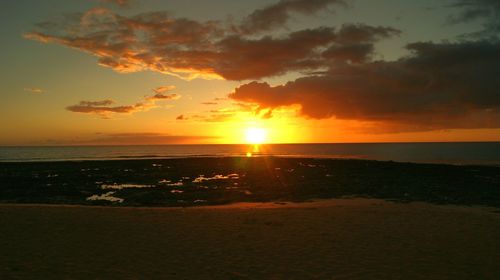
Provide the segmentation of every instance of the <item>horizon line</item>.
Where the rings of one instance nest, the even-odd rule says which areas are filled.
[[[464,143],[500,143],[500,140],[495,140],[491,141],[394,141],[372,142],[301,142],[279,143],[264,143],[260,144],[240,143],[176,143],[154,144],[98,144],[94,145],[90,144],[60,144],[48,145],[0,145],[0,148],[17,148],[30,147],[34,148],[51,147],[126,147],[135,146],[139,147],[150,146],[200,146],[204,145],[208,146],[223,145],[242,145],[251,146],[282,145],[324,145],[347,144],[441,144]]]

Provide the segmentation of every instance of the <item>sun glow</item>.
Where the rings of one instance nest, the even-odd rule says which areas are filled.
[[[248,128],[247,130],[246,128],[245,134],[247,143],[252,144],[261,144],[265,142],[267,137],[267,130],[266,130],[262,128]]]

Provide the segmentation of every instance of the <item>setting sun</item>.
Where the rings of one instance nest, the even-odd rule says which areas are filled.
[[[266,140],[267,135],[267,131],[265,129],[259,128],[249,128],[245,131],[246,139],[247,143],[252,144],[261,144],[265,142]]]

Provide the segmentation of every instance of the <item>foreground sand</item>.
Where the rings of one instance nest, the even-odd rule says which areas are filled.
[[[422,203],[398,204],[379,200],[359,199],[345,199],[292,204],[237,204],[225,206],[188,208],[117,208],[70,206],[18,205],[0,205],[0,279],[108,279],[112,278],[129,279],[321,279],[500,279],[500,214],[492,208],[441,206]]]

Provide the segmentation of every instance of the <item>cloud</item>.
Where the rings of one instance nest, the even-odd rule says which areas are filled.
[[[83,144],[92,145],[152,145],[173,144],[194,143],[201,142],[199,143],[215,141],[218,137],[199,135],[175,135],[159,133],[140,132],[138,133],[127,133],[109,134],[105,134],[93,139],[77,141],[79,145]]]
[[[356,24],[343,24],[336,37],[336,43],[343,45],[347,45],[363,43],[373,43],[381,39],[384,39],[400,35],[401,31],[392,27],[374,26],[367,25],[367,24],[358,23]]]
[[[367,61],[371,59],[371,55],[374,53],[374,48],[373,44],[365,43],[359,43],[361,44],[342,45],[338,45],[332,46],[322,53],[323,57],[330,60],[343,62],[362,63]]]
[[[370,61],[375,51],[374,43],[380,40],[401,35],[401,31],[395,28],[379,26],[372,26],[359,23],[357,24],[343,24],[336,34],[334,42],[329,48],[322,53],[323,58],[336,62],[362,63]]]
[[[325,68],[325,61],[321,54],[325,49],[332,48],[324,55],[332,60],[337,53],[340,59],[348,58],[352,61],[368,60],[373,51],[368,44],[399,34],[398,30],[387,27],[374,27],[362,24],[343,25],[337,30],[332,27],[319,27],[289,32],[288,34],[262,36],[243,34],[231,26],[215,21],[200,22],[184,18],[175,18],[164,12],[145,13],[133,16],[123,16],[104,8],[94,8],[84,13],[58,21],[39,25],[37,31],[25,34],[25,38],[42,42],[59,44],[89,53],[97,57],[99,65],[124,73],[150,70],[187,79],[202,78],[221,78],[229,80],[241,80],[258,79],[280,75],[293,71],[305,71]],[[282,0],[276,4],[251,14],[248,18],[263,19],[267,17],[255,15],[268,15],[268,10],[289,16],[289,11],[310,14],[330,4],[340,4],[344,1],[320,0]],[[360,53],[360,44],[363,44],[365,53]]]
[[[161,86],[153,89],[154,92],[158,94],[164,93],[170,91],[174,90],[177,87],[170,85],[166,86]]]
[[[454,0],[454,3],[450,6],[452,7],[461,9],[460,14],[452,18],[455,22],[471,21],[479,19],[488,18],[493,18],[498,17],[498,12],[500,12],[500,2],[496,0]]]
[[[102,101],[82,101],[75,105],[69,106],[65,108],[69,111],[79,113],[96,114],[104,118],[109,118],[110,115],[114,113],[125,114],[129,114],[142,111],[146,111],[156,106],[152,103],[137,103],[133,105],[121,106],[110,106],[115,103],[110,100],[104,100]]]
[[[217,45],[223,55],[220,59],[214,61],[214,71],[226,79],[231,80],[235,80],[256,79],[278,75],[294,70],[315,69],[322,65],[317,48],[326,46],[334,40],[335,36],[335,32],[333,28],[321,27],[323,28],[309,29],[293,32],[284,38],[273,38],[269,36],[257,39],[248,39],[237,36],[231,36],[223,39]]]
[[[28,88],[24,88],[24,91],[26,91],[37,94],[40,94],[45,92],[45,90],[35,87],[26,87]]]
[[[176,120],[180,120],[183,121],[188,120],[192,120],[204,122],[224,122],[234,120],[237,115],[244,111],[234,108],[223,108],[219,109],[215,109],[207,111],[202,113],[189,115],[182,114],[176,117]]]
[[[107,100],[97,101],[81,101],[79,104],[82,106],[92,107],[97,106],[107,106],[111,105],[115,103],[114,101],[110,99],[105,99]]]
[[[278,2],[261,9],[256,10],[246,17],[238,28],[242,33],[254,33],[271,30],[277,27],[283,26],[290,18],[292,12],[295,13],[307,15],[312,15],[334,4],[342,6],[346,6],[346,2],[342,0],[281,0]]]
[[[165,93],[173,90],[177,87],[170,85],[167,86],[162,86],[152,89],[152,90],[155,94],[152,96],[146,97],[147,100],[176,100],[181,98],[181,95],[175,93],[169,94]]]
[[[200,76],[211,77],[216,76],[207,65],[207,55],[212,52],[204,50],[213,43],[212,40],[218,36],[219,31],[216,23],[212,22],[203,23],[183,18],[173,18],[164,12],[156,12],[141,14],[130,17],[121,16],[106,8],[95,8],[86,12],[67,17],[60,21],[44,23],[38,26],[40,31],[25,33],[25,38],[47,43],[54,43],[77,49],[91,54],[97,57],[99,65],[112,68],[116,71],[125,73],[141,71],[146,69],[187,78],[194,78]]]
[[[130,17],[125,17],[103,8],[95,8],[73,18],[54,23],[51,30],[42,28],[40,32],[32,32],[25,35],[26,38],[48,43],[49,42],[55,43],[78,49],[93,54],[99,58],[98,63],[102,66],[109,67],[119,72],[133,72],[142,71],[147,69],[188,79],[199,77],[213,78],[218,76],[210,67],[211,56],[216,54],[212,51],[207,51],[219,35],[220,31],[217,23],[211,21],[203,23],[183,18],[173,18],[165,12],[159,12],[145,13]]]
[[[425,130],[455,128],[500,128],[500,96],[498,92],[500,80],[496,78],[500,75],[500,44],[486,41],[470,41],[455,43],[439,43],[421,42],[408,45],[411,55],[392,62],[379,61],[352,65],[345,65],[333,67],[321,74],[299,78],[294,81],[274,87],[264,82],[252,82],[238,87],[230,96],[233,100],[257,104],[262,109],[272,109],[284,106],[301,105],[299,114],[307,118],[322,119],[334,117],[338,119],[368,121],[384,123],[388,127],[396,127],[400,130]]]
[[[210,114],[205,116],[206,115],[196,115],[191,117],[205,122],[214,122],[212,123],[221,122],[226,122],[230,120],[233,120],[237,113],[228,111],[229,112],[221,112],[223,111],[215,112],[215,111]]]
[[[454,0],[452,5],[449,6],[458,10],[458,13],[450,16],[448,20],[451,24],[465,23],[473,21],[480,21],[483,25],[483,29],[479,31],[470,34],[466,34],[462,37],[471,38],[493,38],[498,39],[500,34],[500,1],[496,0]]]
[[[130,114],[138,112],[147,111],[153,108],[158,107],[156,103],[157,101],[174,100],[181,98],[181,95],[175,93],[169,94],[161,93],[167,91],[167,87],[169,91],[174,88],[170,86],[162,87],[163,89],[159,90],[159,88],[153,89],[156,94],[149,96],[145,96],[143,101],[132,105],[118,106],[111,106],[116,103],[114,100],[108,99],[97,101],[80,101],[78,104],[66,107],[67,110],[72,112],[90,114],[95,114],[100,116],[104,118],[109,118],[113,114]]]
[[[181,98],[181,95],[175,93],[171,94],[168,94],[158,93],[154,95],[149,97],[146,97],[147,100],[177,100]]]

